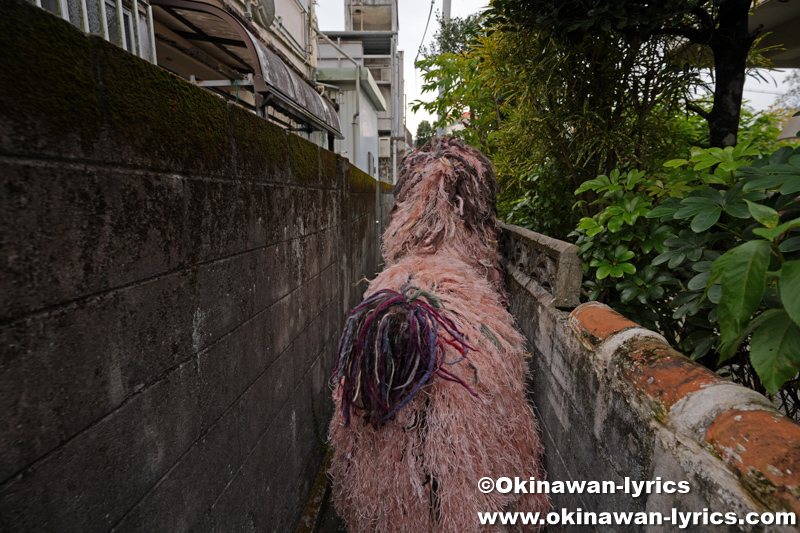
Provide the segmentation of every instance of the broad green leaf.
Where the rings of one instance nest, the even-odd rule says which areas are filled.
[[[711,228],[719,220],[721,213],[721,208],[717,206],[712,209],[704,211],[696,215],[693,219],[691,225],[692,230],[697,233],[701,233]]]
[[[774,310],[778,312],[762,322],[759,327],[753,332],[750,343],[750,355],[751,361],[763,384],[774,395],[784,383],[795,376],[800,368],[800,329],[784,310]]]
[[[620,294],[620,298],[623,303],[627,303],[638,295],[640,291],[639,287],[634,286],[624,289]]]
[[[769,156],[769,162],[770,165],[782,164],[786,162],[792,154],[793,150],[792,146],[784,146],[779,149]]]
[[[686,206],[682,208],[674,214],[674,219],[683,219],[692,217],[696,215],[705,211],[711,211],[719,206],[717,206],[706,204],[704,205],[692,205]]]
[[[651,263],[653,266],[659,265],[671,259],[677,252],[677,250],[670,250],[665,252],[664,252],[655,257]]]
[[[724,185],[728,182],[724,179],[711,174],[707,174],[703,176],[702,175],[702,179],[705,183],[712,184],[720,184]]]
[[[607,226],[610,232],[614,233],[618,231],[622,226],[624,221],[622,216],[617,215],[611,218],[608,222]]]
[[[714,199],[706,197],[688,197],[682,200],[682,205],[717,205],[719,202]]]
[[[782,242],[779,247],[781,252],[786,253],[792,252],[800,250],[800,236],[796,236],[787,239]]]
[[[724,206],[724,210],[730,215],[736,218],[746,219],[751,217],[750,212],[746,204],[742,203],[737,203]]]
[[[800,324],[800,261],[788,261],[783,264],[781,271],[781,275],[779,284],[781,301],[787,313],[796,324]]]
[[[697,272],[702,273],[711,271],[711,267],[713,263],[712,261],[704,261],[693,264],[691,269]]]
[[[773,165],[767,165],[759,169],[763,172],[767,172],[773,174],[779,174],[790,175],[797,174],[800,169],[791,165],[783,164],[777,164]]]
[[[634,257],[635,256],[635,252],[627,250],[626,250],[617,257],[617,260],[621,262],[628,261]]]
[[[581,186],[573,194],[579,194],[588,190],[593,189],[595,190],[607,185],[610,183],[606,175],[602,175],[594,179],[583,182]]]
[[[711,159],[706,159],[694,165],[693,170],[696,171],[702,170],[710,167],[721,162],[715,158],[709,158]]]
[[[768,228],[772,229],[776,227],[778,224],[780,216],[777,211],[769,207],[746,200],[745,201],[749,210],[753,217],[759,222]]]
[[[672,317],[677,320],[682,318],[685,316],[693,316],[698,312],[700,303],[701,303],[702,299],[698,297],[696,298],[681,306],[673,313]],[[698,296],[700,295],[694,294]]]
[[[742,194],[743,188],[746,182],[741,179],[728,189],[723,195],[723,203],[727,205],[736,203],[738,196]]]
[[[755,235],[758,235],[770,241],[772,241],[779,237],[782,232],[779,228],[775,229],[763,228],[756,228],[752,230]]]
[[[663,164],[663,166],[669,168],[678,167],[684,165],[688,163],[688,161],[684,159],[674,159],[668,161]]]
[[[649,289],[649,293],[652,299],[660,299],[664,297],[665,292],[663,287],[659,285],[652,287]]]
[[[686,250],[676,250],[676,254],[670,258],[668,265],[669,268],[675,268],[681,264],[682,264],[686,257]]]
[[[717,283],[708,288],[707,293],[709,301],[715,304],[719,304],[721,297],[721,287],[719,283]]]
[[[731,254],[721,278],[722,296],[719,306],[719,313],[720,321],[727,320],[733,320],[743,324],[759,307],[765,287],[766,272],[769,264],[770,252],[770,245],[765,241],[758,240],[747,242],[729,251],[725,255]]]
[[[717,147],[712,147],[708,149],[709,153],[716,157],[720,160],[727,160],[726,154],[724,150],[724,149]]]
[[[734,356],[745,339],[752,333],[755,328],[759,327],[762,323],[778,314],[783,312],[783,310],[774,309],[770,309],[760,314],[751,321],[734,336],[722,336],[718,352],[719,354],[719,364]]]
[[[696,331],[688,336],[682,343],[682,347],[686,354],[690,354],[690,359],[696,359],[701,357],[707,353],[716,340],[716,337],[712,331]]]
[[[745,184],[743,190],[747,191],[772,188],[783,184],[787,180],[787,176],[767,176],[762,178],[756,179]]]
[[[689,302],[696,300],[701,296],[694,292],[682,292],[675,297],[669,304],[673,307],[678,307],[684,305]]]
[[[597,227],[587,230],[587,236],[592,237],[602,232],[604,228],[601,226],[597,226]]]
[[[666,215],[671,215],[678,211],[674,208],[660,206],[653,209],[647,213],[646,218],[658,218],[662,217]]]
[[[691,246],[691,243],[681,238],[677,237],[672,237],[665,240],[664,244],[671,247],[682,247]]]
[[[722,205],[725,201],[725,200],[722,194],[719,190],[713,188],[709,188],[702,191],[702,196],[710,200],[715,204]],[[685,200],[682,202],[685,203]]]
[[[793,194],[800,191],[800,177],[790,176],[782,186],[780,190],[780,194],[785,195],[789,194]]]
[[[699,151],[692,156],[690,160],[691,162],[704,161],[710,160],[713,161],[719,161],[718,157],[712,154],[711,149],[699,149]]]
[[[607,277],[611,271],[612,267],[609,263],[605,263],[601,265],[600,265],[597,271],[596,275],[597,279],[603,279]]]
[[[687,288],[691,290],[699,290],[704,289],[707,285],[708,280],[710,276],[710,272],[703,272],[698,274],[688,281]]]
[[[621,263],[618,265],[622,270],[624,272],[628,274],[635,274],[636,272],[636,268],[633,264],[625,262],[626,263]]]
[[[770,240],[774,240],[787,230],[800,226],[800,218],[798,218],[781,224],[774,229],[760,228],[753,229],[754,234],[762,236]]]

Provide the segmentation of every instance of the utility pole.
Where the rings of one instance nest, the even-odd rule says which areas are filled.
[[[451,0],[443,0],[442,15],[442,23],[445,24],[450,21],[451,7]],[[442,127],[438,127],[436,134],[438,137],[442,137],[446,130]],[[440,99],[442,95],[442,89],[440,86],[439,93]],[[440,114],[439,118],[440,122],[442,120],[442,116]]]

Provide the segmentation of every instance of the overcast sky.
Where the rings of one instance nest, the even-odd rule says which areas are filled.
[[[399,0],[399,49],[405,52],[404,71],[407,104],[419,99],[430,101],[435,97],[432,93],[421,94],[422,79],[412,65],[421,43],[432,4],[430,0]],[[750,101],[750,105],[758,109],[766,109],[774,102],[776,94],[784,91],[780,84],[786,74],[772,73],[779,86],[772,81],[769,85],[747,78],[745,98]],[[316,11],[320,29],[332,31],[344,30],[344,0],[316,0]],[[488,5],[489,0],[451,0],[451,17],[463,17],[480,11]],[[438,27],[435,16],[436,11],[442,9],[442,0],[433,0],[433,11],[424,41],[425,46],[429,44]],[[418,125],[422,120],[433,121],[422,109],[415,115],[407,108],[407,127],[414,136]]]
[[[421,94],[422,79],[413,67],[413,62],[423,38],[426,22],[432,6],[431,0],[399,0],[399,26],[398,43],[399,49],[404,51],[404,72],[406,99],[409,106],[414,100],[422,99],[429,101],[433,99],[433,93]],[[344,0],[317,0],[315,7],[320,30],[325,31],[344,30]],[[480,11],[488,5],[489,0],[451,0],[451,16],[463,17]],[[406,120],[408,130],[415,136],[418,124],[423,120],[433,121],[422,109],[415,116],[408,108]],[[429,44],[438,27],[436,20],[436,10],[442,11],[442,0],[435,0],[433,4],[433,12],[430,16],[430,22],[425,39],[425,45]]]

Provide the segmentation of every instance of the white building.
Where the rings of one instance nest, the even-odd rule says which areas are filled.
[[[344,136],[342,151],[362,168],[374,175],[373,168],[383,181],[395,183],[397,165],[412,144],[411,135],[405,126],[404,103],[403,52],[397,49],[398,29],[398,17],[397,0],[345,0],[345,31],[326,32],[326,39],[319,41],[317,66],[318,70],[317,80],[325,84],[331,96],[341,90],[345,105],[353,106],[361,102],[363,115],[350,106],[347,115],[340,114]],[[370,120],[362,123],[363,130],[354,144],[350,139],[347,122],[353,115]],[[356,70],[361,70],[358,97],[355,90]],[[372,110],[377,121],[373,131]],[[363,108],[364,103],[370,104],[371,110]],[[373,103],[382,102],[382,106]]]

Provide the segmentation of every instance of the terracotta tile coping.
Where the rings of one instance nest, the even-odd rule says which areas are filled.
[[[800,428],[780,414],[762,410],[743,410],[733,409],[718,416],[708,428],[705,440],[727,463],[735,468],[741,480],[747,485],[755,489],[756,496],[770,507],[786,507],[800,515]],[[770,505],[770,499],[778,500],[776,505]]]
[[[731,467],[751,494],[772,509],[790,509],[800,514],[800,426],[776,411],[763,409],[741,410],[732,406],[714,417],[705,433],[705,443]],[[642,337],[634,336],[614,350],[613,359],[622,363],[622,376],[631,383],[639,393],[655,403],[663,405],[666,413],[677,403],[693,392],[727,381],[678,352],[636,324],[602,304],[590,303],[576,308],[570,315],[570,325],[582,344],[592,351],[596,351],[605,340],[620,332],[634,328],[642,329]]]
[[[615,312],[605,305],[593,302],[589,302],[576,308],[570,315],[570,325],[585,346],[593,351],[605,340],[613,334],[632,327],[639,327],[637,324]]]

